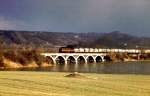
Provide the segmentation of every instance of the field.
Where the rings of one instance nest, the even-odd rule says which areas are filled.
[[[105,74],[85,73],[80,73],[85,77],[81,78],[76,78],[66,77],[64,76],[70,73],[45,72],[27,72],[5,71],[1,71],[0,74],[0,96],[150,96],[150,75],[119,75]]]

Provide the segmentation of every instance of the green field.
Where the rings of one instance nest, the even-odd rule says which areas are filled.
[[[0,73],[0,96],[150,96],[150,75],[122,75],[102,74],[91,74],[83,73],[82,75],[86,77],[87,78],[77,78],[63,77],[69,73],[46,72],[23,72],[3,71],[1,72]]]

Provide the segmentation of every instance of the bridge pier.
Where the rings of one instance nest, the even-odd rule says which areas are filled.
[[[57,64],[55,60],[53,60],[55,66]]]
[[[89,61],[85,60],[85,64],[88,64],[88,62]]]
[[[94,58],[94,63],[97,63],[95,59]]]
[[[140,59],[141,55],[142,54],[137,54],[137,60],[140,60],[141,58]]]
[[[78,64],[78,58],[75,59],[75,64]]]

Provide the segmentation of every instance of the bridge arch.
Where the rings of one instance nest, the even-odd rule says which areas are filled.
[[[65,57],[61,56],[57,56],[55,59],[56,64],[65,64],[66,62],[65,61]]]
[[[52,58],[54,57],[48,56],[47,55],[45,61],[46,59],[46,63],[50,64],[54,64],[55,62],[53,61],[56,61]]]
[[[96,63],[99,63],[103,61],[103,57],[101,56],[96,56],[95,59]]]
[[[94,63],[95,61],[93,56],[88,56],[86,60],[87,60],[87,63]]]
[[[73,64],[77,63],[75,57],[73,56],[69,56],[69,58],[68,56],[66,60],[68,61],[66,61],[68,65],[69,64]]]
[[[84,56],[81,56],[77,57],[77,63],[80,64],[85,64],[87,62],[85,57]]]

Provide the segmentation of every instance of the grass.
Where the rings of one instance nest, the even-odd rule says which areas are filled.
[[[63,77],[69,73],[45,72],[27,72],[5,71],[1,71],[0,74],[0,96],[150,96],[150,75],[119,75],[105,74],[85,73],[81,74],[89,78],[75,78]]]

